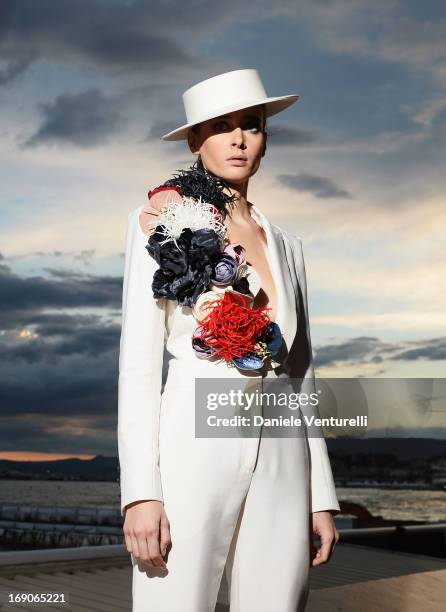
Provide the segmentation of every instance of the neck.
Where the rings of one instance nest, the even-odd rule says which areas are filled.
[[[232,221],[242,221],[250,218],[250,209],[252,205],[247,199],[247,195],[249,179],[245,181],[237,184],[224,180],[228,187],[223,187],[223,192],[229,195],[234,195],[235,197],[232,203],[226,205],[226,209],[229,213]],[[202,163],[202,166],[206,173],[210,171],[209,170]]]
[[[250,209],[252,205],[247,198],[248,181],[244,182],[245,183],[235,184],[227,183],[230,189],[223,189],[229,195],[235,195],[234,202],[227,205],[227,209],[231,217],[231,221],[236,221],[250,218]]]

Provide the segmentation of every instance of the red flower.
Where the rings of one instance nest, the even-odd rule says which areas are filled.
[[[254,352],[257,340],[270,322],[267,311],[271,309],[266,307],[253,309],[249,306],[250,300],[248,296],[227,290],[220,297],[209,303],[210,311],[200,322],[201,337],[207,345],[215,349],[212,357],[223,357],[226,361],[230,361],[235,357],[240,357],[250,352]]]

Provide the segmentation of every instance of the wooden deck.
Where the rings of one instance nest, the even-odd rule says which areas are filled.
[[[307,612],[318,612],[325,610],[332,612],[357,612],[361,610],[369,612],[437,612],[442,609],[446,587],[446,561],[438,558],[386,551],[358,545],[338,544],[332,561],[326,565],[311,570],[311,590]],[[71,612],[131,612],[131,564],[127,552],[120,546],[73,548],[62,550],[12,553],[0,553],[0,591],[4,600],[6,593],[10,591],[33,592],[69,592],[69,605],[64,606],[33,604],[8,606],[1,603],[0,610],[38,610],[42,612],[57,609],[65,609]],[[228,606],[218,605],[215,612],[228,612]]]
[[[439,570],[405,575],[397,577],[374,580],[336,587],[327,588],[311,591],[308,605],[307,612],[318,612],[322,611],[339,612],[437,612],[444,611],[446,587],[446,570]]]

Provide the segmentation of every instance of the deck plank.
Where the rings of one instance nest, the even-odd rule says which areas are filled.
[[[401,576],[346,585],[330,588],[326,588],[310,591],[307,612],[319,612],[323,610],[332,610],[338,612],[356,612],[360,610],[367,610],[367,612],[421,612],[437,612],[444,608],[444,595],[446,591],[446,570],[439,570],[435,571],[415,573]]]

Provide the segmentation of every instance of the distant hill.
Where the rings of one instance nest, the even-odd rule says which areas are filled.
[[[117,482],[119,478],[119,465],[118,458],[98,455],[91,460],[83,460],[75,458],[51,461],[20,461],[0,460],[0,479],[70,480],[101,481]],[[422,459],[426,460],[446,457],[446,440],[427,438],[364,438],[338,437],[340,438],[326,438],[328,449],[331,455],[336,456],[355,454],[367,454],[371,455],[392,454],[401,460]]]
[[[435,459],[442,456],[446,457],[446,440],[442,439],[424,438],[404,438],[394,437],[384,438],[382,437],[370,438],[339,437],[326,439],[329,452],[337,455],[350,454],[394,454],[400,459]]]
[[[119,465],[117,457],[107,457],[102,455],[98,455],[89,460],[83,460],[74,458],[51,461],[22,461],[0,460],[0,479],[20,479],[24,478],[44,480],[77,480],[100,481],[117,481],[119,474]]]

